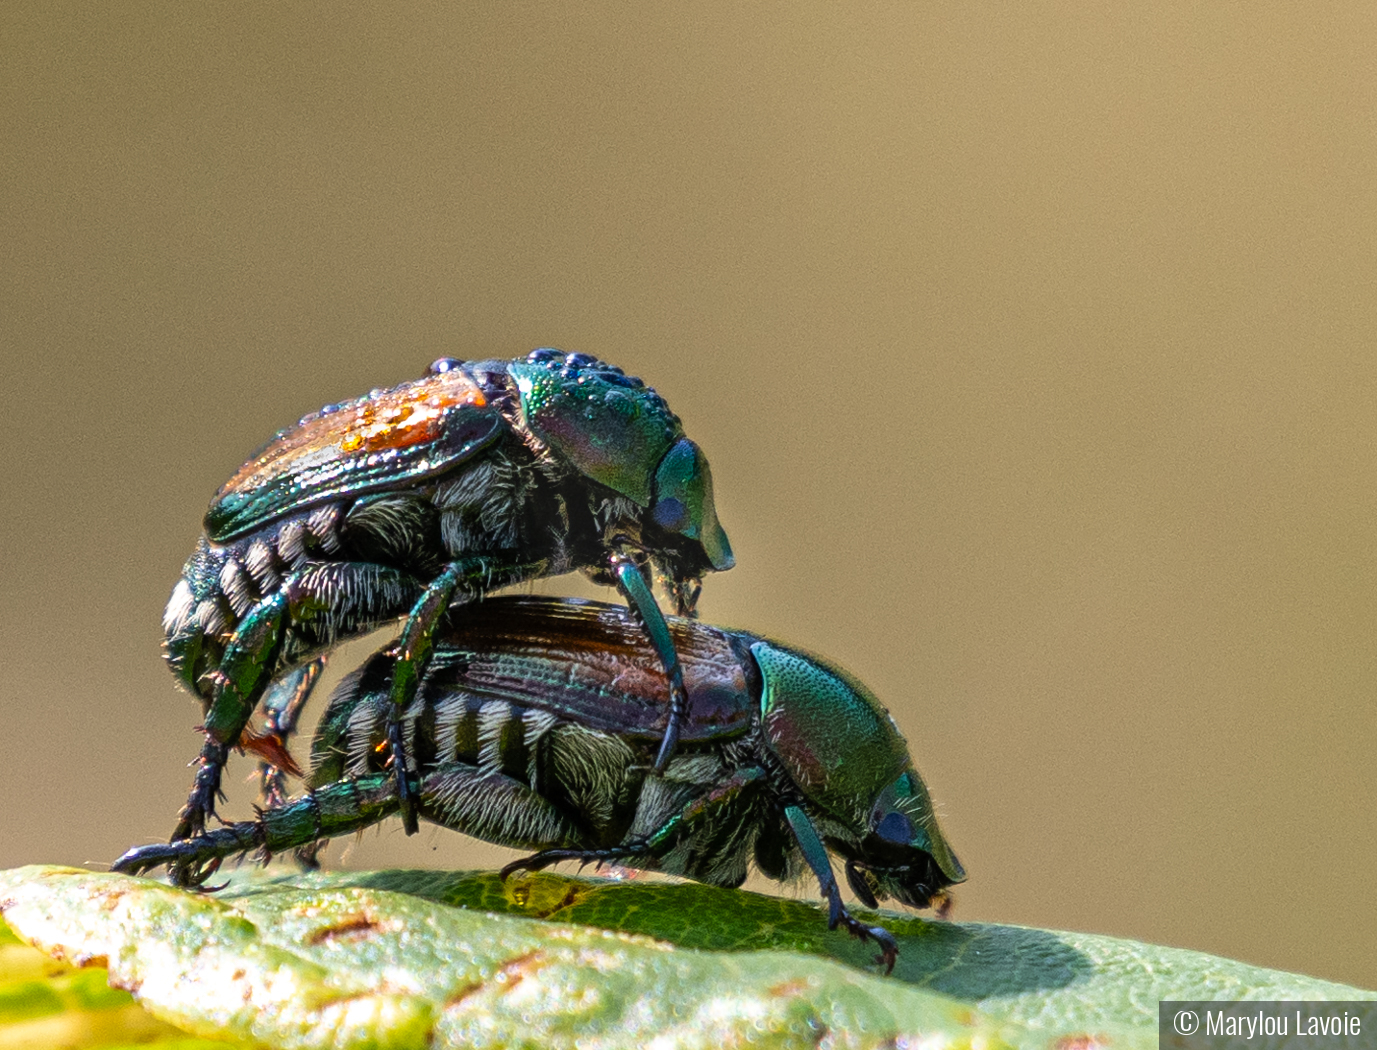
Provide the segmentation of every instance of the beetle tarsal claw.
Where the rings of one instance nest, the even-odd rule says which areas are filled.
[[[876,963],[884,965],[886,974],[891,973],[897,959],[898,951],[897,941],[889,931],[882,927],[866,925],[853,917],[843,909],[842,923],[850,934],[863,942],[873,939],[879,947],[881,954],[875,958]]]
[[[529,867],[527,863],[534,858],[523,858],[505,865],[499,872],[499,877],[500,881],[505,882],[513,875],[519,872],[524,872],[531,873],[537,869]]]

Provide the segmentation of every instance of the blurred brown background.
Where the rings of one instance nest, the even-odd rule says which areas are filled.
[[[1377,286],[1377,6],[1361,3],[1038,3],[566,5],[9,3],[0,9],[0,372],[7,408],[0,486],[0,790],[6,800],[0,866],[42,861],[106,864],[130,844],[165,837],[188,786],[198,710],[161,666],[159,617],[212,493],[258,443],[308,410],[419,374],[435,356],[515,355],[544,344],[603,355],[660,388],[710,456],[739,567],[706,587],[703,615],[829,653],[892,704],[971,875],[955,917],[1100,931],[1183,945],[1377,988],[1377,791],[1372,780],[1377,686]],[[484,866],[511,855],[432,829],[409,841],[395,825],[326,854],[331,864]],[[240,758],[230,815],[249,812]],[[380,642],[377,638],[336,660],[336,676]]]

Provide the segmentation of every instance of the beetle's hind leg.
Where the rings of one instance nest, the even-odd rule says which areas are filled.
[[[130,849],[111,866],[113,871],[125,874],[138,874],[166,864],[177,886],[202,886],[225,858],[256,851],[263,860],[280,851],[308,846],[318,840],[348,833],[377,824],[397,809],[396,793],[390,774],[380,773],[338,781],[296,798],[275,809],[261,811],[256,821],[229,823],[194,837]]]
[[[214,674],[213,693],[203,727],[207,738],[201,750],[195,782],[172,836],[173,841],[205,834],[207,819],[214,817],[223,769],[231,746],[236,745],[277,667],[288,632],[295,631],[315,640],[333,639],[344,626],[352,630],[381,623],[402,614],[420,588],[414,578],[396,569],[365,562],[312,563],[287,578],[278,589],[255,603],[239,622]]]

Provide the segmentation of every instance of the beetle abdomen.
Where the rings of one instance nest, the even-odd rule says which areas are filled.
[[[428,677],[403,719],[408,751],[416,758],[420,776],[445,767],[466,767],[479,776],[501,777],[530,789],[586,829],[595,845],[617,841],[631,822],[648,754],[614,735],[562,720],[552,712],[469,691],[435,687]],[[311,784],[318,787],[345,776],[356,777],[383,771],[390,695],[391,655],[381,654],[344,680],[331,699],[314,744]]]

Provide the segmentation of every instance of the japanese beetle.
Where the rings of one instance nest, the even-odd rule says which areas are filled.
[[[235,744],[258,752],[269,764],[265,789],[270,804],[283,798],[281,768],[290,768],[285,745],[328,651],[343,641],[404,617],[387,721],[401,810],[408,834],[417,829],[398,714],[408,706],[431,652],[431,635],[448,611],[507,584],[578,570],[622,590],[667,673],[672,711],[654,764],[662,770],[673,752],[684,702],[681,668],[649,581],[663,578],[680,615],[693,615],[702,574],[732,567],[732,551],[715,513],[708,461],[661,397],[640,381],[588,355],[541,349],[517,360],[438,360],[423,378],[322,409],[274,436],[216,495],[205,518],[205,532],[173,592],[164,616],[166,658],[178,679],[203,701],[205,739],[193,788],[173,834],[174,840],[201,834],[213,812],[228,751]],[[268,715],[266,733],[245,731],[260,698]]]
[[[811,868],[828,903],[828,924],[879,944],[881,962],[892,969],[898,946],[887,930],[858,922],[843,905],[828,853],[841,857],[853,892],[869,907],[890,896],[913,908],[946,903],[946,887],[965,880],[965,872],[941,833],[930,797],[890,716],[863,685],[821,660],[757,636],[675,617],[669,628],[683,668],[688,699],[678,750],[661,777],[647,770],[669,719],[663,667],[633,618],[622,607],[570,600],[510,596],[456,611],[436,643],[416,698],[401,722],[424,818],[499,845],[539,851],[502,871],[535,870],[563,860],[616,863],[730,887],[740,886],[751,863],[777,881]],[[317,729],[308,793],[262,813],[258,821],[230,824],[193,839],[132,849],[114,867],[134,874],[164,863],[208,877],[224,856],[258,849],[264,857],[290,848],[312,852],[317,841],[371,826],[400,809],[401,800],[384,760],[398,657],[395,647],[378,653],[340,685]]]

